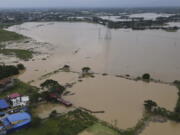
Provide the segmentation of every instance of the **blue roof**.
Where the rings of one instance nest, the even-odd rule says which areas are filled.
[[[2,119],[2,122],[5,127],[10,125],[10,123],[7,118],[3,118],[5,119]]]
[[[7,118],[11,123],[14,122],[23,120],[27,121],[25,120],[29,121],[30,120],[31,122],[31,117],[29,113],[23,112],[19,113],[17,113],[10,115],[7,116]]]
[[[5,109],[9,107],[9,105],[6,100],[2,99],[0,99],[0,109]]]
[[[12,129],[15,129],[20,128],[27,125],[31,122],[31,115],[29,113],[23,112],[22,113],[18,113],[10,115],[8,115],[6,119],[11,123],[16,122],[18,123],[14,125],[12,125]]]

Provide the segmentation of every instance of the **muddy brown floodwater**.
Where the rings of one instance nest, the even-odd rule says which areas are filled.
[[[178,124],[174,122],[169,121],[165,123],[150,123],[149,127],[148,127],[139,135],[179,135],[180,133],[180,124]]]
[[[114,74],[129,74],[136,77],[141,75],[146,72],[151,74],[153,78],[159,79],[165,81],[169,81],[180,80],[180,52],[180,32],[167,32],[160,30],[133,31],[129,29],[111,30],[101,25],[86,23],[60,23],[56,22],[52,23],[36,23],[32,22],[14,26],[7,29],[26,35],[39,42],[46,42],[53,46],[50,48],[42,48],[42,50],[49,53],[48,58],[42,60],[42,58],[34,57],[34,60],[24,62],[20,60],[27,68],[26,72],[18,77],[22,80],[28,82],[35,79],[34,85],[38,86],[43,80],[38,79],[43,75],[52,72],[67,64],[71,66],[71,70],[76,71],[81,71],[81,68],[88,65],[94,72]],[[116,123],[119,128],[125,129],[135,126],[138,120],[142,118],[143,110],[143,101],[150,99],[156,101],[161,106],[170,110],[174,109],[177,99],[177,91],[176,87],[165,84],[155,83],[147,83],[140,81],[137,82],[112,76],[104,76],[96,75],[95,78],[88,78],[76,84],[71,88],[67,89],[76,94],[72,96],[68,96],[64,97],[78,107],[83,107],[95,111],[106,111],[102,114],[96,114],[97,117],[112,124]],[[162,134],[165,132],[170,134],[176,132],[174,128],[180,126],[168,123],[160,124],[153,124],[144,131],[142,135]],[[48,77],[48,78],[56,80],[63,84],[76,81],[78,80],[78,75],[73,73],[58,73]],[[61,112],[66,110],[60,106],[59,107],[49,104],[43,105],[36,111],[43,117],[47,117],[52,110],[57,109]]]
[[[115,119],[117,122],[117,127],[124,129],[129,128],[135,126],[138,120],[142,118],[143,110],[143,104],[144,100],[151,99],[155,101],[161,106],[166,108],[170,110],[174,109],[177,99],[177,91],[176,87],[168,85],[155,83],[145,83],[141,81],[137,82],[125,79],[109,76],[97,76],[94,78],[85,79],[83,82],[78,83],[68,90],[75,92],[75,95],[66,97],[66,99],[72,102],[78,107],[83,107],[95,111],[105,111],[105,114],[96,114],[97,117],[103,120],[105,120],[114,125]]]
[[[133,31],[129,29],[121,29],[117,30],[109,29],[103,26],[95,24],[85,23],[62,23],[58,22],[50,23],[35,23],[27,23],[10,27],[9,30],[17,32],[23,34],[32,38],[38,41],[46,42],[51,43],[54,49],[50,58],[46,61],[26,62],[28,68],[28,72],[23,75],[21,79],[28,80],[28,76],[34,77],[43,73],[41,72],[47,72],[53,70],[57,68],[57,66],[67,64],[71,65],[74,69],[79,71],[83,66],[88,66],[92,68],[96,72],[104,72],[116,74],[129,74],[135,76],[139,76],[147,72],[151,74],[153,78],[160,79],[166,81],[172,81],[180,79],[180,56],[179,52],[180,48],[180,32],[167,32],[160,30],[155,30]],[[31,71],[38,68],[39,72]],[[50,52],[53,50],[47,50]]]

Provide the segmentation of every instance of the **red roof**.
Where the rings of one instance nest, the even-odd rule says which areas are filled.
[[[15,98],[22,96],[18,93],[14,93],[8,96],[8,97],[12,99]]]
[[[53,93],[52,93],[48,95],[52,98],[58,98],[57,94]]]

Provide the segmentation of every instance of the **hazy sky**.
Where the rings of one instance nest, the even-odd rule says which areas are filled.
[[[180,6],[180,0],[0,0],[0,7],[135,7],[140,6],[138,7],[145,6]]]

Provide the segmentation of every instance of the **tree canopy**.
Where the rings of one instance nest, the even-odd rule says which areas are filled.
[[[0,65],[0,79],[1,79],[11,76],[19,74],[19,70],[16,66],[10,65]]]

